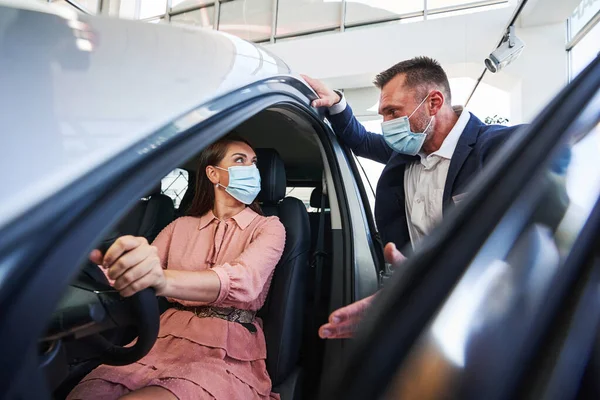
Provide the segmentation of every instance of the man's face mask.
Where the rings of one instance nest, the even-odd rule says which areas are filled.
[[[227,187],[217,184],[219,186],[224,187],[226,192],[239,201],[247,205],[251,204],[257,197],[261,189],[261,181],[260,174],[256,165],[252,165],[248,166],[232,166],[226,169],[216,166],[214,167],[229,172],[229,183]]]
[[[388,121],[382,123],[382,133],[387,144],[395,151],[402,154],[415,155],[421,150],[426,137],[426,133],[432,122],[434,117],[433,115],[423,132],[412,132],[410,126],[409,120],[421,106],[422,106],[429,96],[429,93],[410,115],[401,117]]]

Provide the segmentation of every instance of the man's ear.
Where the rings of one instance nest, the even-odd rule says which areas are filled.
[[[433,115],[437,114],[444,104],[445,102],[445,98],[444,94],[440,91],[439,90],[435,90],[431,92],[431,93],[428,100],[430,107],[430,111],[431,115]]]
[[[217,170],[212,166],[207,166],[205,171],[208,178],[213,184],[215,184],[219,183],[219,176]]]

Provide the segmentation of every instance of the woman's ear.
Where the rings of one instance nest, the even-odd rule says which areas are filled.
[[[207,166],[206,169],[206,174],[208,178],[212,183],[213,185],[219,183],[219,175],[216,169],[212,166]]]

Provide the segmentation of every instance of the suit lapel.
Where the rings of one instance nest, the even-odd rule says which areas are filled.
[[[478,118],[471,114],[469,121],[460,137],[455,150],[452,156],[445,184],[443,196],[443,206],[444,210],[450,203],[455,181],[464,163],[472,150],[473,146],[476,142],[482,123]]]
[[[411,156],[394,153],[384,169],[380,178],[380,183],[391,189],[396,193],[398,200],[402,207],[404,207],[404,173],[406,165],[419,160],[419,156]]]
[[[419,160],[420,158],[417,156],[413,156],[405,155],[394,152],[394,153],[386,165],[386,166],[382,172],[382,176],[385,174],[393,179],[388,182],[388,186],[404,186],[404,179],[403,172],[406,165]]]

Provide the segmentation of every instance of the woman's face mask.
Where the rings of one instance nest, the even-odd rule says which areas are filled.
[[[258,169],[255,164],[247,166],[232,166],[227,168],[227,169],[216,166],[214,167],[229,172],[229,183],[227,187],[225,187],[217,183],[217,185],[223,187],[227,193],[239,201],[247,205],[251,204],[257,197],[261,189],[261,177]]]
[[[429,93],[409,116],[405,116],[381,123],[382,133],[387,144],[395,151],[402,154],[415,155],[421,150],[426,137],[426,133],[432,122],[434,117],[433,115],[423,132],[412,132],[410,126],[409,120],[421,106],[422,106],[429,96]]]

